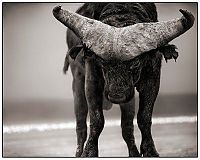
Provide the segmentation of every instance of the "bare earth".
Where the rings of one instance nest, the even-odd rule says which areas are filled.
[[[12,134],[5,133],[3,136],[3,153],[4,157],[74,157],[76,148],[76,136],[75,129],[59,129],[61,130],[42,131],[44,132],[32,131],[25,133],[10,133]],[[75,119],[73,105],[73,101],[49,100],[44,101],[35,100],[23,102],[10,102],[4,101],[3,110],[3,122],[4,126],[26,124],[59,123],[75,122]],[[153,135],[156,147],[161,157],[197,157],[197,123],[180,123],[154,124],[152,128]],[[170,95],[168,96],[159,96],[156,102],[154,109],[153,118],[160,117],[196,116],[197,116],[197,95]],[[126,145],[121,135],[121,130],[120,126],[111,127],[106,125],[99,139],[99,157],[128,157],[128,153]],[[121,119],[120,110],[118,106],[114,106],[110,111],[104,111],[105,120],[112,119]],[[135,125],[135,134],[136,144],[139,150],[141,138],[140,132]],[[136,96],[136,114],[138,109],[138,99]]]
[[[65,129],[61,130],[40,132],[34,131],[23,133],[4,134],[3,141],[4,141],[3,145],[3,153],[4,157],[74,157],[75,150],[76,146],[76,140],[75,129]],[[156,147],[161,157],[197,157],[197,123],[185,123],[183,124],[174,124],[158,125],[154,125],[152,129]],[[122,138],[120,126],[116,127],[105,127],[100,137],[99,142],[99,157],[127,157],[128,153],[126,145]],[[140,133],[137,127],[135,127],[135,134],[136,142],[138,149],[141,140],[140,137]]]

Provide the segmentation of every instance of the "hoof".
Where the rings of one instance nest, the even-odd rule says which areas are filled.
[[[141,153],[140,153],[142,157],[159,157],[159,153],[156,151],[155,145],[154,147],[154,142],[152,141],[148,142],[142,142],[141,147],[140,146]]]

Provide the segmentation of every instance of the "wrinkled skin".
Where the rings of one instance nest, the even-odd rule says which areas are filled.
[[[106,61],[98,57],[96,57],[97,65],[99,65],[102,69],[103,74],[105,82],[104,86],[104,90],[105,96],[110,102],[118,104],[119,103],[124,103],[129,101],[133,98],[134,86],[134,85],[139,78],[139,73],[135,73],[134,75],[134,72],[140,72],[138,71],[140,67],[140,65],[139,60],[135,60],[127,61],[123,62],[118,60],[114,60]]]
[[[158,94],[160,82],[160,72],[162,56],[163,54],[166,59],[176,59],[178,55],[175,50],[175,46],[168,46],[145,53],[129,61],[122,61],[114,59],[107,61],[99,57],[94,53],[90,53],[89,49],[79,49],[82,44],[80,40],[72,31],[68,30],[67,37],[68,48],[72,50],[66,57],[65,61],[64,72],[68,69],[69,62],[73,76],[73,89],[76,121],[77,143],[76,157],[98,157],[98,139],[104,127],[104,123],[103,108],[107,108],[103,103],[106,97],[108,102],[107,105],[110,106],[114,103],[120,104],[121,114],[121,120],[122,136],[126,143],[129,151],[129,156],[134,157],[142,156],[147,157],[157,157],[159,155],[155,147],[151,132],[151,122],[154,103]],[[134,24],[140,22],[144,22],[157,21],[157,14],[155,6],[153,3],[93,3],[84,5],[76,12],[87,17],[96,19],[113,26],[117,27],[121,27]],[[137,120],[140,131],[141,131],[142,139],[139,152],[135,144],[133,121],[135,113],[134,87],[139,93],[139,110],[137,116]],[[84,144],[87,138],[87,130],[86,119],[89,110],[90,122],[90,135],[84,148]],[[77,50],[76,46],[80,47]]]

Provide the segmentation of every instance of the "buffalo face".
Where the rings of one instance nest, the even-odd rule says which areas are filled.
[[[96,60],[102,69],[103,74],[105,83],[104,88],[104,92],[107,99],[113,103],[119,104],[120,103],[124,103],[130,101],[130,99],[132,99],[134,92],[134,86],[137,81],[138,81],[140,73],[140,64],[139,59],[135,59],[127,61],[122,61],[115,59],[107,61],[97,56]]]

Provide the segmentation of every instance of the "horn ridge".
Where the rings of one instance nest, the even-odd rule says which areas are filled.
[[[85,17],[76,13],[61,9],[61,6],[58,6],[53,9],[53,14],[57,20],[58,20],[73,31],[81,40],[82,42],[94,52],[101,57],[105,59],[116,58],[123,60],[128,60],[140,55],[141,54],[165,45],[188,30],[193,26],[195,18],[192,14],[186,10],[180,9],[179,11],[184,15],[180,18],[162,22],[152,22],[138,23],[133,25],[120,28],[117,28],[113,26],[110,26],[99,21]]]

